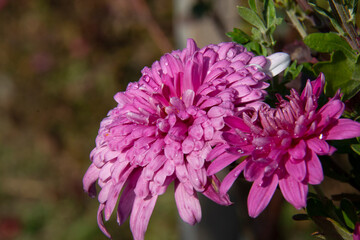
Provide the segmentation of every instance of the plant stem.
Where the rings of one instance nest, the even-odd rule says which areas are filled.
[[[293,9],[289,9],[291,10],[286,10],[286,12],[290,20],[302,38],[303,40],[307,35],[307,34],[304,28],[298,19],[295,13],[295,10]]]

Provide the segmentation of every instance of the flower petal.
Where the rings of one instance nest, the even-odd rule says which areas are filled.
[[[95,197],[96,193],[96,188],[95,183],[99,175],[99,173],[101,169],[98,168],[93,164],[92,163],[86,172],[83,179],[83,187],[86,192],[88,192],[89,196],[94,197]]]
[[[100,204],[98,209],[97,216],[97,222],[100,229],[107,237],[111,239],[111,237],[110,233],[106,230],[103,220],[103,214],[104,204]]]
[[[183,187],[183,183],[179,183],[179,181],[175,181],[175,197],[176,203],[180,217],[182,218],[182,220],[192,225],[193,225],[201,220],[201,210],[200,203],[197,196],[196,192],[195,192],[191,195],[186,191],[184,185]]]
[[[306,142],[308,147],[313,150],[316,154],[323,155],[327,155],[325,154],[331,155],[330,147],[325,140],[322,140],[318,138],[311,138],[313,139],[308,139]]]
[[[228,153],[225,152],[216,158],[209,166],[207,170],[207,174],[209,175],[213,175],[215,174],[232,163],[238,159],[239,159],[240,155],[236,155]]]
[[[306,176],[306,165],[305,161],[291,162],[293,161],[288,160],[285,164],[286,169],[289,174],[290,175],[294,177],[297,181],[301,182]]]
[[[353,236],[353,240],[360,240],[360,222],[357,222],[354,229]]]
[[[223,117],[226,124],[232,128],[236,128],[244,132],[249,132],[251,131],[249,126],[246,125],[246,124],[241,118],[232,116]]]
[[[330,119],[339,119],[342,114],[344,110],[345,106],[339,99],[332,99],[324,105],[319,111],[318,113],[321,117],[321,119],[318,124],[318,128],[320,129],[326,127],[329,123]]]
[[[349,119],[339,119],[337,123],[330,130],[329,129],[325,135],[326,140],[336,140],[347,139],[356,137],[360,136],[360,123],[354,121]]]
[[[220,193],[221,195],[225,195],[230,188],[238,177],[245,167],[246,163],[246,161],[243,161],[227,174],[223,180],[220,187]]]
[[[324,178],[322,166],[320,161],[316,154],[312,151],[311,151],[309,160],[306,162],[307,166],[307,174],[308,172],[307,181],[308,183],[314,185],[320,184]]]
[[[290,63],[290,57],[287,53],[281,52],[277,52],[267,57],[268,62],[269,62],[265,67],[265,68],[271,77],[273,77],[277,75],[288,67]]]
[[[232,204],[227,194],[220,194],[219,190],[220,184],[220,182],[215,175],[214,175],[209,178],[210,184],[208,184],[208,187],[202,193],[202,194],[210,199],[215,202],[222,205],[230,205]]]
[[[255,180],[250,190],[247,201],[248,209],[249,216],[254,218],[258,216],[266,207],[269,203],[275,191],[278,184],[278,176],[275,174],[269,178],[264,178],[265,180],[264,182],[262,178],[259,178]]]
[[[308,187],[307,184],[304,184],[299,182],[294,178],[290,175],[288,175],[288,176],[284,178],[279,180],[279,186],[284,197],[284,198],[296,208],[299,209],[306,206],[306,199],[308,191]]]
[[[152,196],[152,197],[144,199],[140,197],[136,197],[133,206],[130,218],[130,226],[133,236],[135,240],[143,240],[148,224],[150,218],[154,208],[158,196]]]
[[[295,159],[303,159],[305,157],[306,153],[306,145],[304,140],[300,140],[299,143],[292,148],[289,149],[289,154]]]

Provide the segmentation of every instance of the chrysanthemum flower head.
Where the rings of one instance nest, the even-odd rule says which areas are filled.
[[[286,200],[298,209],[306,206],[306,199],[308,191],[308,184],[319,184],[323,179],[323,170],[317,155],[332,155],[336,149],[328,144],[325,140],[335,140],[352,138],[360,136],[360,123],[347,119],[339,119],[344,110],[344,105],[341,101],[339,92],[323,106],[319,110],[317,101],[323,90],[325,80],[322,74],[314,81],[308,83],[300,96],[293,88],[287,101],[278,95],[279,103],[276,109],[264,105],[256,111],[243,111],[239,117],[230,116],[225,118],[226,124],[231,127],[231,131],[223,133],[223,137],[230,147],[227,153],[216,155],[218,149],[226,147],[226,145],[216,147],[209,155],[217,157],[208,168],[208,174],[214,174],[240,157],[246,158],[230,172],[224,179],[220,188],[221,194],[225,194],[242,171],[246,180],[253,182],[248,198],[248,210],[250,216],[255,217],[259,215],[268,204],[278,185]]]
[[[145,67],[142,71],[142,76],[139,81],[128,85],[127,90],[116,94],[115,99],[118,104],[101,123],[95,148],[91,153],[92,163],[83,179],[84,189],[94,196],[96,180],[101,189],[98,198],[100,205],[98,211],[98,223],[105,235],[110,236],[103,225],[103,214],[106,221],[109,219],[119,198],[117,206],[117,220],[120,225],[130,216],[130,226],[135,239],[143,239],[151,215],[158,196],[165,192],[170,183],[175,182],[175,199],[180,216],[186,223],[193,224],[201,220],[201,210],[197,194],[201,193],[217,203],[225,205],[230,204],[228,196],[218,192],[219,182],[215,175],[207,175],[207,169],[210,163],[207,159],[208,154],[216,144],[222,142],[221,133],[225,125],[223,117],[233,115],[234,111],[251,107],[258,108],[265,93],[264,89],[269,85],[263,81],[268,80],[267,69],[268,61],[262,56],[256,57],[242,46],[232,43],[223,43],[198,49],[193,40],[188,40],[187,48],[163,56],[149,68]]]

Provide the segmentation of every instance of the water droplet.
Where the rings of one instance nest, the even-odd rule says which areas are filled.
[[[150,81],[150,77],[146,75],[145,77],[144,75],[144,80],[145,82],[149,82]]]
[[[320,134],[319,137],[319,139],[323,139],[324,135],[323,137],[323,134]]]
[[[245,152],[241,149],[238,149],[237,152],[241,154]]]

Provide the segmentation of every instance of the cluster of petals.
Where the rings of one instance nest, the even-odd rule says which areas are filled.
[[[229,116],[225,118],[225,122],[232,129],[222,134],[228,145],[217,146],[209,155],[215,159],[208,168],[208,174],[214,174],[241,157],[242,161],[223,180],[220,189],[220,194],[225,194],[237,178],[243,172],[245,179],[253,183],[248,196],[248,212],[251,217],[256,217],[265,209],[278,186],[286,200],[298,209],[306,206],[306,199],[308,191],[308,184],[320,184],[323,179],[323,171],[318,155],[332,155],[336,149],[328,144],[325,140],[336,140],[353,138],[360,136],[360,123],[347,119],[340,119],[344,109],[344,104],[340,99],[339,92],[318,110],[318,99],[323,90],[325,82],[324,77],[322,73],[316,80],[307,83],[301,94],[292,89],[288,101],[277,95],[279,102],[277,108],[271,108],[265,104],[257,110],[243,110],[236,116]],[[222,152],[224,148],[228,148],[226,153]]]
[[[114,97],[118,104],[101,123],[95,146],[90,156],[92,162],[83,179],[84,188],[92,197],[96,195],[96,181],[101,189],[98,195],[99,206],[97,219],[101,229],[109,238],[110,235],[105,228],[103,218],[108,221],[117,205],[117,220],[120,225],[130,216],[130,225],[134,239],[143,239],[151,215],[158,196],[165,192],[170,183],[174,182],[175,201],[181,218],[191,225],[201,220],[201,209],[197,194],[199,192],[219,204],[230,205],[227,194],[219,194],[220,183],[214,174],[208,174],[207,169],[210,164],[208,155],[215,145],[224,142],[221,135],[225,125],[224,117],[231,116],[237,111],[251,107],[260,108],[269,76],[264,73],[269,61],[263,56],[255,56],[243,47],[234,43],[223,43],[216,45],[208,45],[200,50],[190,38],[185,49],[174,51],[161,57],[159,61],[154,62],[151,68],[145,67],[138,82],[130,83],[125,92],[119,92]]]

